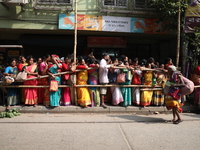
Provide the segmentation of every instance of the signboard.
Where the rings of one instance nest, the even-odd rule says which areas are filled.
[[[0,48],[0,52],[6,52],[6,48]]]
[[[126,38],[118,37],[88,37],[88,47],[94,47],[98,48],[96,47],[112,48],[126,48],[126,42],[127,42]]]
[[[185,14],[185,33],[191,33],[195,32],[195,27],[200,27],[200,3],[197,1],[192,1],[188,7]]]
[[[165,32],[162,28],[162,23],[157,20],[158,19],[140,18],[123,17],[107,16],[87,15],[82,15],[78,14],[77,17],[77,29],[80,30],[85,30],[100,31],[119,32],[138,33],[142,33],[161,34],[165,34],[169,32]],[[74,15],[72,14],[60,14],[59,17],[59,29],[74,29]]]
[[[8,56],[13,57],[19,56],[19,51],[15,50],[9,50],[8,52]]]
[[[102,23],[103,21],[102,26],[102,31],[108,31],[123,32],[130,32],[130,18],[128,17],[114,17],[108,16],[104,16],[103,15],[102,20],[103,18]]]

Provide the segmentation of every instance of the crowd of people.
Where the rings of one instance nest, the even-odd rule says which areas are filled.
[[[143,59],[139,61],[138,58],[130,59],[126,56],[122,55],[118,58],[110,58],[109,54],[105,53],[101,59],[96,59],[92,53],[85,57],[77,57],[76,61],[73,60],[73,55],[69,55],[63,59],[56,55],[46,55],[42,58],[38,58],[36,62],[32,56],[25,57],[21,55],[18,59],[12,58],[9,63],[2,72],[4,77],[11,77],[15,79],[19,72],[24,71],[27,73],[27,79],[23,82],[12,82],[11,85],[50,85],[50,81],[56,81],[60,85],[70,85],[74,84],[79,85],[103,85],[100,87],[84,87],[84,86],[75,88],[69,87],[58,88],[58,91],[52,91],[47,88],[32,88],[27,87],[23,88],[7,88],[7,101],[6,99],[7,109],[10,109],[10,106],[22,103],[26,105],[31,105],[36,106],[41,103],[47,107],[64,106],[68,106],[72,104],[75,95],[73,90],[76,90],[77,96],[77,105],[84,107],[100,106],[107,108],[107,103],[114,105],[118,105],[126,107],[132,105],[145,107],[150,105],[159,106],[166,105],[168,109],[173,109],[174,114],[177,114],[182,104],[176,100],[181,99],[180,93],[176,92],[176,96],[172,93],[165,95],[162,90],[147,90],[146,87],[139,87],[142,85],[150,86],[151,88],[158,87],[164,87],[166,81],[169,80],[175,83],[180,83],[175,73],[178,72],[176,68],[173,64],[171,58],[166,58],[166,61],[162,63],[158,63],[151,57],[148,59]],[[107,87],[108,84],[115,85],[127,85],[125,86],[115,86]],[[67,71],[73,71],[74,73],[58,74]],[[42,79],[40,77],[48,74],[50,76]],[[129,85],[139,85],[135,87],[129,87]],[[179,88],[175,87],[173,92]],[[39,77],[38,79],[29,79]],[[75,74],[75,70],[79,70]],[[76,75],[76,79],[75,81],[74,75]],[[181,120],[178,115],[177,116],[179,120]]]

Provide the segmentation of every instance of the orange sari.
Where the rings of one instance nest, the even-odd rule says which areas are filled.
[[[33,105],[37,104],[38,98],[37,92],[37,88],[25,88],[24,91],[25,104],[29,105]],[[26,66],[25,70],[29,71],[31,73],[37,72],[37,65],[33,64],[34,65]],[[35,79],[33,80],[29,80],[24,82],[24,85],[38,85],[38,81]],[[27,79],[29,78],[33,78],[36,76],[30,75],[29,76],[28,74]]]

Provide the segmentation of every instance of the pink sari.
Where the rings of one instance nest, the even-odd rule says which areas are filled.
[[[29,105],[33,105],[37,104],[38,101],[37,88],[25,88],[24,92],[25,104]],[[25,70],[29,71],[30,73],[34,73],[37,68],[37,66],[33,64],[34,65],[28,66],[26,66]],[[35,79],[33,80],[29,80],[24,82],[24,85],[38,85],[38,81]],[[27,78],[33,78],[36,76],[28,75]]]
[[[49,88],[38,88],[38,103],[39,103],[43,104],[42,103],[46,106],[50,105],[49,102]],[[49,85],[48,78],[40,78],[42,79],[38,79],[38,84],[41,85]],[[44,71],[44,70],[46,66],[47,65],[43,62],[42,62],[39,67],[40,72]],[[46,73],[42,74],[41,72],[41,75],[46,75]]]

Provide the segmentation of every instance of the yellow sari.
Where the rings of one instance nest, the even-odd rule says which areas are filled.
[[[142,91],[141,96],[141,105],[143,106],[147,106],[151,104],[153,93],[153,91]],[[144,76],[144,85],[152,85],[153,72],[151,71],[146,71],[143,76]]]
[[[163,91],[154,91],[153,94],[153,104],[157,106],[160,106],[164,104],[164,95]],[[157,85],[160,86],[164,87],[164,82],[166,82],[166,79],[164,74],[158,74],[158,76],[156,80],[157,81]]]
[[[87,107],[89,105],[91,105],[91,100],[88,88],[86,87],[81,87],[77,88],[77,101],[80,106]],[[77,85],[87,85],[88,77],[88,72],[89,71],[85,70],[80,72],[77,74]]]

